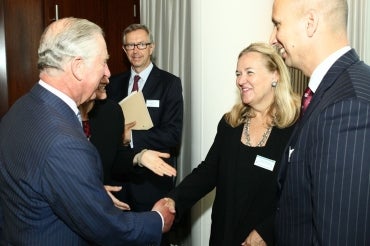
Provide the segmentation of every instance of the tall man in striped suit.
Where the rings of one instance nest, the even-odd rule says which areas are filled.
[[[310,77],[309,86],[314,93],[311,102],[301,118],[291,138],[282,161],[278,181],[279,187],[276,226],[278,245],[370,245],[370,67],[362,62],[354,50],[350,48],[347,36],[347,16],[348,8],[346,0],[274,0],[272,18],[275,27],[270,40],[280,51],[287,65],[300,69],[306,75]]]

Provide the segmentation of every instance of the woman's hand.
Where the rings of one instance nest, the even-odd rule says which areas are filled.
[[[135,121],[133,122],[132,122],[125,124],[124,128],[124,132],[122,136],[123,140],[123,144],[124,146],[128,146],[131,142],[131,132],[132,128],[136,125],[136,121]]]
[[[267,246],[267,245],[260,235],[258,233],[256,230],[253,230],[248,236],[245,240],[241,245],[244,246]]]

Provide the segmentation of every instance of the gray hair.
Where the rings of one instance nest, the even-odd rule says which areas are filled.
[[[154,42],[152,33],[151,32],[147,26],[142,24],[138,24],[134,23],[136,24],[132,24],[125,28],[123,32],[122,37],[123,44],[127,43],[126,42],[126,35],[131,32],[137,30],[143,30],[148,34],[149,38],[149,42],[152,43]]]
[[[47,27],[41,37],[40,44],[38,50],[38,69],[41,71],[48,68],[54,68],[62,71],[66,62],[75,57],[79,56],[84,59],[88,60],[97,55],[98,49],[98,45],[96,41],[96,36],[100,35],[104,36],[103,30],[97,25],[85,19],[69,17],[68,18],[64,18],[54,22]]]

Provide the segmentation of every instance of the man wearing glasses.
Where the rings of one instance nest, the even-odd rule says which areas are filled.
[[[150,149],[170,153],[172,158],[165,161],[176,167],[176,157],[181,141],[181,137],[183,121],[183,101],[181,79],[170,73],[160,69],[152,62],[151,57],[155,47],[152,36],[149,29],[145,25],[139,24],[132,24],[123,31],[123,49],[127,56],[131,64],[131,70],[126,72],[115,75],[110,78],[110,84],[106,87],[108,97],[118,102],[135,90],[142,91],[150,115],[154,126],[148,130],[132,130],[133,125],[126,121],[124,142],[137,153],[145,149]],[[115,177],[115,180],[119,179],[124,182],[122,192],[118,198],[128,203],[133,211],[146,211],[151,210],[156,201],[164,197],[174,186],[173,178],[165,176],[161,177],[139,166],[135,166],[125,177]],[[168,245],[168,243],[162,241],[162,245]]]

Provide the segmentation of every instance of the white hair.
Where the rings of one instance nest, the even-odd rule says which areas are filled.
[[[50,24],[45,30],[41,38],[38,53],[38,69],[41,71],[47,68],[53,68],[63,70],[64,64],[73,58],[79,56],[84,59],[88,60],[96,56],[99,49],[95,38],[99,35],[104,36],[103,30],[97,25],[85,19],[69,17],[68,18],[64,18]]]

